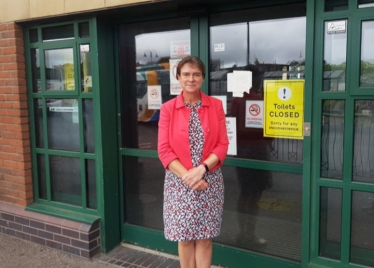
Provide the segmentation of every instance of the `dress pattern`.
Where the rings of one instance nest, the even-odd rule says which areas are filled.
[[[195,191],[191,189],[176,175],[171,170],[166,170],[164,189],[164,205],[163,210],[165,239],[173,241],[185,241],[211,238],[219,235],[221,227],[224,197],[224,189],[223,178],[220,168],[205,174],[204,178],[210,186],[203,191]],[[189,121],[189,139],[192,163],[193,167],[200,165],[203,152],[204,142],[204,134],[199,116],[197,111],[201,106],[201,100],[193,105],[185,103],[185,107],[191,109]]]

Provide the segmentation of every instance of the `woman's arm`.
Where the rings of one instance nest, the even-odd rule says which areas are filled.
[[[223,162],[226,157],[229,143],[227,135],[226,124],[226,118],[223,109],[222,103],[217,107],[218,123],[218,139],[217,143],[210,154],[207,159],[211,157],[213,153],[218,159],[219,160],[215,163],[214,163],[216,159],[214,158],[208,159],[215,165],[211,166],[207,163],[209,167],[209,168],[213,168],[217,163],[223,163]]]
[[[168,108],[164,105],[162,105],[160,111],[160,116],[158,124],[158,152],[159,158],[163,165],[165,169],[167,169],[169,165],[173,160],[178,159],[177,155],[175,154],[170,145],[169,140],[170,117],[170,112]]]

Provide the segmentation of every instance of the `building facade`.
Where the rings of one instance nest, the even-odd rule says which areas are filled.
[[[207,68],[203,91],[222,100],[229,129],[230,149],[222,169],[225,182],[225,203],[221,235],[214,240],[213,264],[231,267],[374,267],[374,160],[372,131],[374,117],[374,0],[334,0],[192,1],[172,0],[168,1],[98,0],[88,2],[79,0],[40,0],[12,1],[0,0],[0,232],[84,257],[89,258],[100,252],[108,252],[123,241],[158,250],[177,254],[176,244],[166,241],[163,236],[162,208],[164,171],[157,155],[157,127],[160,105],[181,92],[175,77],[175,65],[186,55],[200,56]]]

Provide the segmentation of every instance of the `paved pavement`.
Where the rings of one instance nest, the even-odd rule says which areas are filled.
[[[179,263],[177,257],[159,252],[128,245],[120,245],[107,254],[102,254],[90,260],[78,257],[37,244],[26,241],[0,233],[0,268],[16,268],[20,267],[39,268],[50,268],[54,267],[65,268],[111,268],[120,267],[143,268],[174,268],[179,267]]]

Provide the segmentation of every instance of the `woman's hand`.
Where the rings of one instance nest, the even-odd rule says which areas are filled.
[[[202,179],[206,171],[204,166],[200,165],[198,166],[191,169],[182,177],[182,181],[188,185],[191,189],[196,190],[204,190],[208,187],[208,183]]]

